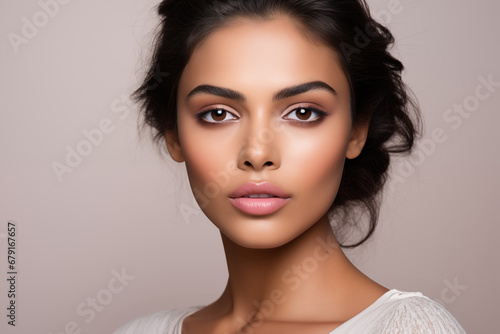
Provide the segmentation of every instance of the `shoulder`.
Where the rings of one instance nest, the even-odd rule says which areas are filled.
[[[112,334],[175,334],[180,333],[180,329],[183,319],[200,308],[200,306],[196,306],[179,310],[178,309],[163,311],[141,317],[129,322],[118,329]]]
[[[381,333],[399,333],[403,334],[418,333],[453,334],[465,334],[464,330],[453,316],[440,304],[418,292],[403,292],[396,290],[391,290],[379,310],[381,312],[377,326]]]

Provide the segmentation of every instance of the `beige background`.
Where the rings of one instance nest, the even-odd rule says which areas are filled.
[[[153,7],[157,0],[60,1],[59,10],[45,21],[40,2],[33,0],[0,2],[0,266],[1,270],[0,313],[0,333],[107,333],[128,320],[157,310],[208,303],[220,294],[226,278],[225,264],[218,234],[196,207],[188,189],[182,167],[159,157],[157,150],[147,139],[140,141],[136,132],[137,115],[135,106],[126,104],[126,97],[137,83],[143,63],[147,58],[149,33],[156,22]],[[412,165],[394,164],[393,180],[387,190],[379,227],[374,238],[365,246],[348,255],[370,276],[387,287],[421,292],[445,304],[469,333],[493,333],[498,331],[500,264],[499,158],[500,90],[498,84],[482,101],[473,97],[482,77],[500,83],[500,46],[498,41],[500,2],[492,0],[473,1],[461,0],[379,0],[370,2],[374,13],[393,13],[385,18],[397,39],[396,53],[406,65],[405,77],[419,98],[425,118],[426,141]],[[6,230],[9,219],[18,223],[18,291],[17,328],[6,326]],[[52,167],[54,161],[64,163],[68,148],[86,150],[84,130],[90,131],[101,126],[107,131],[82,161],[59,181]],[[16,52],[9,41],[9,33],[22,34],[23,16],[33,23],[33,15],[41,27]],[[448,108],[469,102],[470,115],[449,121],[444,120]],[[113,277],[123,270],[130,278],[121,283]],[[432,131],[440,132],[439,138],[432,139]],[[91,305],[93,297],[96,301],[94,312]],[[489,91],[479,88],[482,95]]]

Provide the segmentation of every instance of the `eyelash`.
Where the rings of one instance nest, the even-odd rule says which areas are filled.
[[[313,113],[317,114],[317,118],[316,116],[313,120],[308,121],[304,121],[292,120],[294,122],[302,126],[306,126],[308,125],[315,124],[322,121],[327,115],[328,117],[328,113],[309,106],[298,106],[290,111],[284,116],[287,116],[295,112],[295,113],[302,109],[304,109],[312,112]]]
[[[325,112],[309,106],[298,106],[290,111],[284,116],[287,116],[302,109],[305,109],[314,113],[318,115],[311,121],[306,121],[292,120],[293,122],[302,126],[306,126],[315,123],[321,122],[329,114]],[[231,121],[232,120],[226,121],[218,121],[220,122],[207,121],[204,117],[209,114],[217,110],[221,110],[229,114],[238,119],[239,117],[235,115],[231,112],[223,108],[212,108],[207,110],[206,110],[196,114],[196,119],[203,124],[212,125],[223,124]]]
[[[203,124],[214,125],[221,124],[229,122],[230,121],[223,121],[217,122],[207,121],[204,117],[209,114],[215,111],[221,110],[231,115],[237,119],[238,117],[232,113],[223,108],[212,108],[207,110],[206,110],[196,114],[196,118]]]

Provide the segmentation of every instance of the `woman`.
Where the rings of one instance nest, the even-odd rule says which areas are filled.
[[[157,131],[157,139],[165,139],[170,156],[177,162],[185,162],[192,190],[202,210],[221,232],[229,273],[227,286],[219,298],[208,306],[162,312],[133,321],[115,333],[415,333],[465,333],[457,321],[441,306],[421,294],[389,290],[364,275],[344,255],[342,248],[359,246],[374,232],[378,211],[378,195],[385,181],[391,153],[411,151],[416,134],[418,111],[401,79],[402,64],[387,52],[394,39],[389,31],[372,20],[363,0],[219,0],[213,1],[164,0],[158,8],[163,19],[149,73],[137,94],[145,113],[146,122]],[[362,239],[348,245],[343,238],[354,228],[362,229],[366,226]],[[158,70],[169,75],[158,81]]]

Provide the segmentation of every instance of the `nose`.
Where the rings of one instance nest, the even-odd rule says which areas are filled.
[[[280,167],[280,163],[279,144],[276,132],[272,130],[270,126],[263,126],[262,123],[249,125],[250,129],[246,134],[246,138],[243,142],[238,158],[238,168],[242,170],[250,170],[252,169],[258,171],[265,169],[276,169]]]

